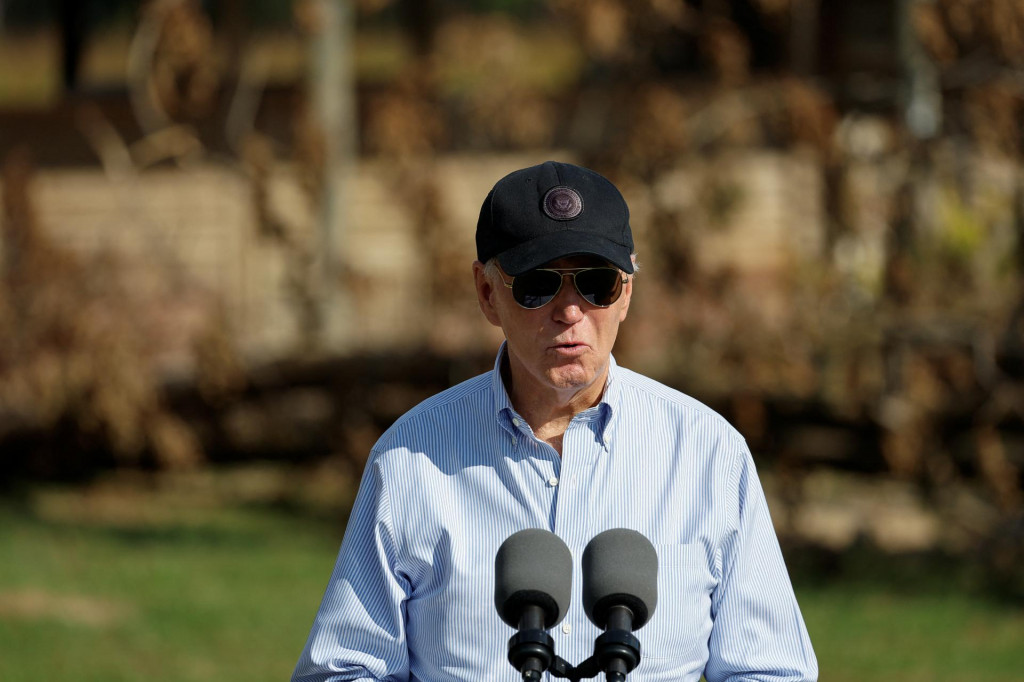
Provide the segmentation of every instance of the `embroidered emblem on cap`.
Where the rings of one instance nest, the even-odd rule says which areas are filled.
[[[574,220],[583,212],[583,204],[582,199],[576,191],[566,186],[556,186],[546,193],[543,200],[543,209],[545,214],[552,219],[562,221]]]

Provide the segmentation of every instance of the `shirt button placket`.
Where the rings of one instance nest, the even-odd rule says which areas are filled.
[[[594,520],[590,507],[596,503],[591,497],[588,486],[592,470],[598,465],[602,454],[601,444],[595,439],[590,423],[585,419],[578,418],[571,422],[564,436],[562,460],[555,531],[572,548],[577,548],[581,552],[589,540]]]
[[[583,531],[584,519],[580,518],[579,497],[577,488],[571,483],[580,477],[578,470],[581,464],[580,452],[571,436],[572,424],[566,434],[561,461],[561,475],[558,482],[555,527],[555,532],[567,542],[570,547],[581,546],[584,539],[580,535]]]

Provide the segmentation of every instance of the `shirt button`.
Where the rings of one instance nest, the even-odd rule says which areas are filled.
[[[514,425],[514,426],[519,427],[521,424],[520,420],[518,418],[514,418],[512,421]]]
[[[571,633],[572,628],[570,623],[566,622],[562,624],[561,630],[562,632],[567,635]]]
[[[511,443],[512,445],[516,445],[517,441],[516,437],[512,436],[511,439]]]
[[[548,481],[549,486],[554,487],[558,485],[558,478],[554,476],[552,476],[548,479],[547,483]]]

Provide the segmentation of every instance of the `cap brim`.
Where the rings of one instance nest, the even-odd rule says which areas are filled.
[[[594,255],[604,259],[627,273],[633,273],[630,249],[621,244],[593,234],[564,230],[541,236],[500,253],[497,258],[502,268],[507,274],[515,276],[560,258],[579,255]]]

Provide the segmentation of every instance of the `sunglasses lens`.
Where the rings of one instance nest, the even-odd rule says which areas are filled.
[[[542,307],[553,299],[557,294],[561,286],[562,278],[560,274],[556,272],[543,270],[532,270],[515,277],[513,281],[512,292],[514,300],[524,308],[532,309]]]
[[[611,305],[619,298],[622,290],[622,284],[619,271],[612,268],[593,268],[578,272],[575,277],[575,281],[578,292],[585,300],[594,305],[604,307]]]

